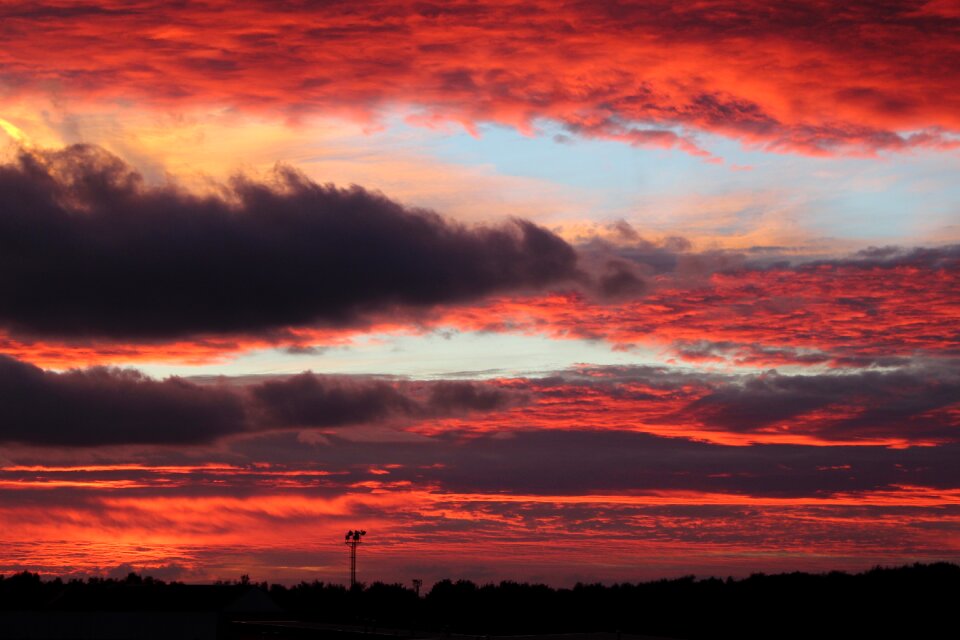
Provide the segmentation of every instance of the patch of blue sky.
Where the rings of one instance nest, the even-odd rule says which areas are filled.
[[[150,376],[271,375],[295,374],[306,370],[326,374],[369,375],[389,375],[420,379],[463,378],[481,379],[505,376],[542,376],[583,363],[598,365],[622,365],[663,364],[668,357],[661,349],[636,349],[616,352],[607,342],[587,340],[552,340],[544,336],[475,332],[448,332],[438,331],[420,335],[370,335],[357,338],[350,346],[318,350],[314,353],[293,354],[279,349],[258,350],[241,355],[228,361],[208,364],[144,363],[136,366]]]
[[[525,135],[510,127],[491,125],[480,126],[478,138],[463,132],[451,131],[428,141],[425,148],[438,157],[452,163],[493,165],[500,173],[540,179],[586,189],[608,191],[612,194],[633,193],[639,190],[670,191],[686,188],[687,176],[705,173],[730,173],[724,169],[689,154],[668,149],[640,148],[617,142],[567,134],[557,125],[547,122],[539,122],[535,135]]]
[[[525,135],[510,127],[481,125],[479,138],[453,127],[416,135],[421,151],[450,164],[493,167],[498,174],[532,178],[590,193],[591,210],[583,212],[584,218],[602,223],[620,219],[641,219],[655,209],[661,220],[656,226],[669,234],[670,216],[671,201],[681,202],[694,196],[704,200],[740,195],[746,204],[735,222],[717,228],[718,232],[741,233],[758,214],[757,207],[778,207],[777,199],[790,210],[791,222],[810,236],[870,241],[931,241],[957,225],[960,208],[960,183],[955,178],[960,162],[957,152],[918,151],[869,157],[816,157],[767,152],[759,148],[746,148],[734,140],[703,134],[697,136],[698,144],[724,160],[715,164],[677,149],[634,147],[620,142],[567,135],[558,125],[540,122],[535,135]],[[395,120],[390,128],[401,132],[411,126]],[[710,217],[710,206],[705,207],[705,216]]]
[[[222,362],[208,364],[142,363],[136,367],[150,376],[161,378],[172,376],[284,376],[309,371],[320,374],[382,376],[416,379],[486,379],[502,377],[541,377],[581,365],[602,366],[658,366],[689,371],[756,373],[770,368],[734,362],[686,362],[677,358],[676,353],[665,345],[616,350],[608,343],[597,340],[554,340],[544,336],[477,332],[437,331],[418,335],[396,335],[378,334],[359,337],[350,345],[292,353],[281,348],[252,351]],[[804,375],[822,373],[827,365],[802,366],[785,365],[776,368],[783,374]]]

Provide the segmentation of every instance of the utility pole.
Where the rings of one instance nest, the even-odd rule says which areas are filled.
[[[351,590],[356,584],[356,560],[357,546],[362,543],[361,538],[366,535],[366,530],[351,530],[346,533],[345,542],[350,548],[350,584]]]

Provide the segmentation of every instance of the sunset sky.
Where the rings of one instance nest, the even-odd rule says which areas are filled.
[[[0,575],[25,570],[64,576],[147,574],[194,583],[223,579],[348,581],[347,529],[368,530],[359,561],[359,580],[511,579],[555,584],[800,570],[852,570],[917,561],[960,560],[960,3],[954,0],[820,2],[546,0],[89,2],[0,0],[0,467]]]

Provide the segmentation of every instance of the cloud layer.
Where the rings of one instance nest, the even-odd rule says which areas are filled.
[[[332,428],[346,425],[408,428],[417,433],[438,436],[448,432],[513,434],[523,431],[626,431],[728,444],[775,443],[816,445],[861,444],[896,446],[960,443],[960,382],[951,362],[917,362],[898,368],[796,374],[703,372],[661,367],[601,367],[562,372],[551,378],[424,382],[307,374],[258,380],[222,378],[210,383],[174,378],[158,381],[131,370],[96,368],[56,373],[0,356],[0,394],[7,416],[0,430],[0,441],[45,445],[204,444],[226,436],[274,430]]]
[[[960,248],[953,246],[907,250],[892,247],[867,250],[846,258],[794,263],[775,254],[760,262],[747,253],[675,251],[641,245],[604,249],[599,253],[594,245],[579,247],[585,266],[608,260],[628,293],[607,300],[574,292],[561,296],[511,297],[449,310],[439,323],[468,330],[536,332],[558,338],[603,339],[624,350],[639,345],[663,346],[687,362],[724,363],[761,367],[820,365],[838,367],[896,364],[897,359],[923,353],[951,357],[960,353],[960,300],[955,293],[960,287]]]
[[[0,397],[6,412],[0,427],[0,515],[10,526],[0,537],[16,554],[0,570],[31,568],[57,573],[103,572],[121,560],[141,567],[177,564],[194,579],[229,578],[237,563],[272,579],[297,581],[306,574],[341,581],[342,531],[359,523],[378,537],[367,557],[378,578],[398,580],[410,575],[498,578],[511,570],[563,585],[582,578],[623,579],[691,571],[728,573],[769,568],[858,566],[904,558],[955,558],[959,510],[957,375],[938,363],[917,362],[896,370],[814,375],[749,375],[644,367],[597,367],[566,371],[545,379],[422,382],[303,374],[293,377],[155,381],[129,370],[89,369],[57,374],[4,358],[0,363]],[[597,565],[591,550],[602,534],[610,567]],[[482,569],[492,552],[508,565]],[[528,546],[503,545],[503,539],[522,535]]]
[[[620,140],[630,144],[682,148],[698,154],[695,132],[711,132],[779,151],[818,154],[954,146],[960,125],[955,74],[960,17],[943,2],[852,2],[827,10],[815,0],[783,4],[726,0],[679,5],[663,0],[642,3],[538,2],[451,2],[285,3],[282,8],[255,0],[227,3],[211,0],[191,4],[72,2],[69,10],[52,3],[6,3],[0,12],[3,40],[11,44],[0,55],[1,81],[8,96],[47,93],[89,101],[131,100],[161,106],[214,105],[294,117],[319,112],[371,117],[380,109],[400,102],[421,109],[412,119],[423,123],[460,122],[472,129],[478,122],[495,122],[530,129],[538,119],[551,119],[576,134]]]

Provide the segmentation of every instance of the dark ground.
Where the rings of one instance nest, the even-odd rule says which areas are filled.
[[[542,640],[618,640],[640,640],[638,636],[681,638],[831,638],[890,637],[923,638],[956,637],[955,609],[960,600],[960,565],[941,563],[877,569],[854,575],[844,573],[757,575],[738,580],[681,578],[634,584],[579,584],[570,589],[509,582],[481,586],[468,581],[440,581],[420,597],[410,588],[396,584],[372,583],[351,589],[321,582],[303,583],[290,587],[243,581],[201,587],[161,581],[133,574],[122,580],[43,580],[36,574],[22,573],[0,579],[0,611],[64,612],[77,611],[215,611],[224,622],[222,637],[255,638],[322,638],[326,640],[386,640],[397,637],[483,639],[489,636],[540,636]]]

